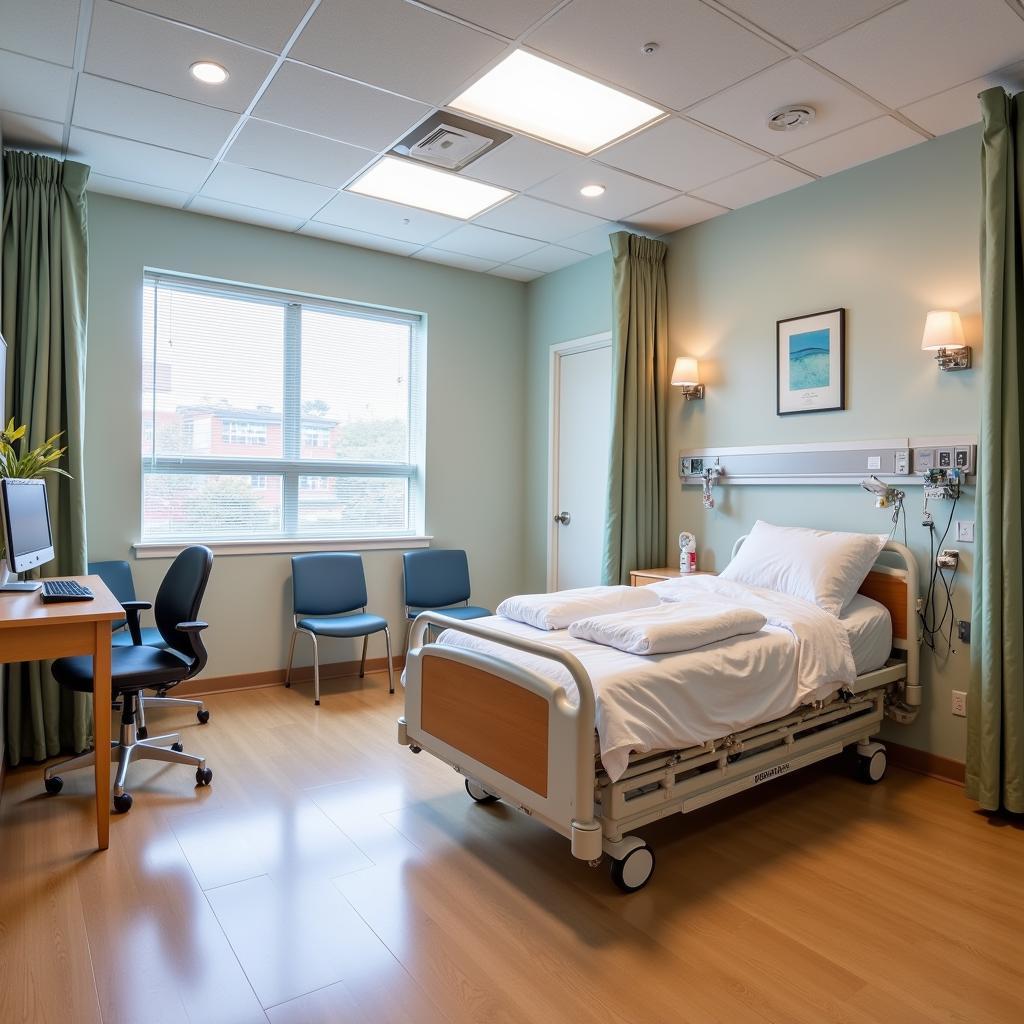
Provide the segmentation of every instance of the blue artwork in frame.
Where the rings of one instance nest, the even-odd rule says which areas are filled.
[[[797,413],[841,410],[845,408],[845,309],[835,310],[777,321],[777,415]]]

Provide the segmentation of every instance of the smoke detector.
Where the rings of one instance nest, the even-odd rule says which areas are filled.
[[[450,170],[460,170],[486,152],[506,141],[511,137],[509,133],[470,120],[448,112],[438,112],[418,126],[392,148],[394,153]]]
[[[776,131],[793,131],[804,127],[814,120],[816,113],[815,109],[807,103],[783,107],[773,112],[768,117],[767,124],[770,129]]]

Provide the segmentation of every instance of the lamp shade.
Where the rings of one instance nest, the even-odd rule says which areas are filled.
[[[676,359],[674,366],[671,382],[673,386],[692,386],[700,383],[699,366],[697,358],[682,356]]]
[[[926,351],[932,351],[940,349],[960,349],[966,346],[960,315],[956,311],[934,310],[927,313],[921,348]]]

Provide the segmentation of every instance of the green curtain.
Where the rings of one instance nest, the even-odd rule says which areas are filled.
[[[609,482],[602,578],[605,584],[628,584],[630,569],[662,566],[666,560],[667,498],[666,421],[667,381],[667,284],[665,262],[668,248],[663,242],[619,231],[610,237],[613,263],[612,430],[609,467]]]
[[[82,164],[12,151],[4,156],[5,180],[0,238],[0,328],[9,345],[7,416],[30,426],[25,441],[33,447],[60,431],[69,450],[62,465],[74,479],[52,474],[47,477],[56,559],[46,567],[51,575],[82,574],[86,567],[86,545],[83,461],[85,363],[87,315],[87,208],[85,191],[89,169]],[[67,748],[80,752],[90,744],[91,696],[61,692],[44,664],[11,666],[6,706],[7,752],[12,766],[24,758],[40,761]]]
[[[977,542],[974,575],[974,641],[972,645],[972,680],[969,692],[966,791],[985,809],[1024,812],[1024,559],[1022,555],[1022,414],[1024,379],[1024,268],[1021,261],[1024,242],[1024,103],[1020,96],[1011,98],[1000,87],[982,92],[983,126],[982,164],[983,210],[981,266],[984,343],[979,461],[976,495]]]

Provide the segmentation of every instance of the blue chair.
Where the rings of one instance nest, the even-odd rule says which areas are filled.
[[[312,639],[314,660],[314,703],[320,705],[318,637],[343,638],[347,639],[363,637],[363,642],[359,676],[364,677],[368,640],[370,635],[383,631],[386,644],[389,681],[389,693],[394,693],[393,669],[389,627],[386,618],[366,613],[367,593],[361,555],[354,553],[329,552],[298,555],[292,557],[293,622],[285,684],[289,687],[296,637],[301,632]]]
[[[492,611],[483,607],[470,605],[471,588],[467,554],[461,549],[425,549],[403,553],[404,593],[407,620],[406,651],[407,653],[412,621],[424,611],[437,611],[461,621],[493,615]]]
[[[112,645],[114,649],[125,647],[142,646],[167,649],[168,645],[158,627],[139,627],[139,612],[149,606],[146,602],[138,602],[131,567],[127,560],[109,560],[88,563],[88,573],[99,576],[114,596],[131,615],[131,622],[127,618],[112,622]],[[146,710],[156,707],[186,707],[194,709],[200,724],[207,724],[210,714],[203,700],[167,696],[167,688],[155,687],[155,695],[138,695],[135,720],[137,736],[141,739],[148,739],[148,728],[146,722]],[[115,708],[120,708],[119,704],[115,702]]]

